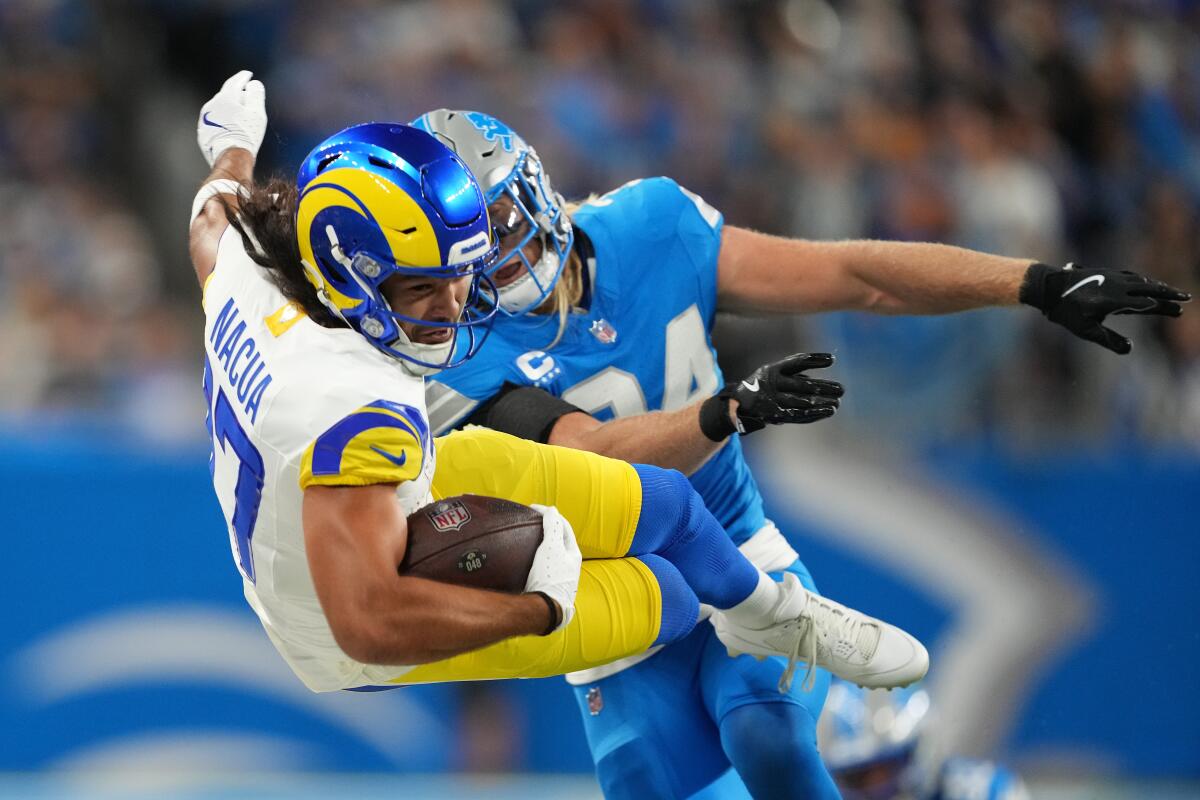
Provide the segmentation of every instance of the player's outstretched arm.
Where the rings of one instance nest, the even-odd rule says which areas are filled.
[[[654,412],[601,423],[588,415],[580,413],[563,416],[550,431],[549,443],[587,450],[623,460],[675,469],[689,475],[701,467],[734,433],[745,434],[760,430],[767,425],[811,423],[835,415],[844,391],[840,383],[803,374],[808,370],[826,368],[834,363],[833,355],[798,353],[754,370],[745,380],[729,384],[716,395],[675,412]]]
[[[266,130],[265,89],[261,81],[253,80],[251,71],[241,71],[230,77],[217,94],[202,106],[197,122],[197,141],[202,153],[212,170],[202,183],[193,203],[189,235],[189,253],[201,287],[215,266],[218,244],[228,224],[224,204],[237,208],[240,186],[248,185],[252,180],[255,158]]]
[[[397,567],[403,557],[407,539],[407,523],[392,484],[362,486],[312,486],[304,490],[303,521],[307,557],[317,595],[338,645],[353,659],[372,664],[414,665],[444,659],[514,636],[543,634],[562,620],[550,620],[546,599],[534,593],[511,595],[473,589],[397,574]]]
[[[585,412],[577,411],[561,417],[550,431],[547,443],[596,453],[632,463],[649,464],[675,470],[690,475],[704,465],[722,446],[726,437],[714,441],[704,436],[700,428],[700,402],[673,412],[653,412],[601,422]]]
[[[1014,305],[1022,301],[1043,311],[1048,318],[1078,335],[1120,353],[1129,352],[1129,341],[1102,326],[1107,314],[1146,314],[1177,316],[1190,295],[1129,271],[1058,268],[1033,263],[1031,259],[1008,258],[941,244],[874,241],[823,242],[781,238],[726,225],[718,258],[718,293],[722,308],[767,311],[803,312],[841,310],[864,310],[890,314],[942,314],[988,306]]]
[[[700,468],[734,433],[751,433],[767,425],[806,423],[828,418],[836,412],[843,389],[839,383],[806,375],[807,370],[825,368],[834,364],[832,355],[799,353],[756,369],[745,380],[725,386],[717,395],[675,411],[646,413],[602,422],[574,406],[537,388],[510,386],[475,412],[467,421],[527,439],[588,451],[634,463],[650,464],[691,474]]]

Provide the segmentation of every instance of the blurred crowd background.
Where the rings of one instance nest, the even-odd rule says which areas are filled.
[[[199,106],[237,69],[251,68],[267,87],[268,127],[259,174],[293,173],[303,155],[327,133],[369,119],[407,120],[438,106],[487,110],[519,129],[569,199],[604,192],[636,177],[668,174],[724,212],[727,222],[788,236],[946,241],[1061,264],[1130,268],[1196,293],[1200,289],[1200,2],[1194,0],[0,0],[0,486],[16,487],[6,498],[10,575],[0,585],[44,599],[34,609],[13,601],[0,639],[0,719],[9,731],[34,730],[0,745],[0,770],[128,762],[194,765],[249,760],[246,753],[281,752],[287,735],[325,742],[330,759],[296,764],[330,770],[587,770],[572,701],[560,681],[436,688],[374,700],[379,730],[416,754],[380,764],[361,743],[340,743],[316,715],[282,715],[269,685],[305,695],[290,681],[247,679],[269,668],[223,632],[247,630],[250,644],[267,646],[241,602],[204,466],[200,296],[187,255],[187,211],[206,167],[194,140]],[[1028,308],[886,319],[863,314],[720,319],[721,361],[729,377],[796,349],[833,350],[849,392],[836,419],[801,434],[897,451],[873,501],[923,533],[930,526],[922,510],[945,506],[944,544],[905,550],[942,565],[971,534],[1018,554],[998,561],[993,550],[967,551],[1008,592],[1023,569],[1046,593],[1015,598],[1063,624],[1043,661],[1015,664],[1033,700],[1016,699],[991,738],[1006,742],[1010,716],[1022,763],[1196,777],[1200,698],[1161,665],[1200,654],[1200,634],[1178,629],[1176,613],[1196,608],[1194,510],[1189,505],[1200,473],[1200,306],[1176,320],[1117,318],[1112,324],[1136,342],[1124,359],[1070,336]],[[979,618],[995,595],[888,560],[890,529],[877,542],[789,513],[814,439],[748,439],[760,476],[789,476],[767,501],[826,590],[880,610],[939,646],[954,641],[954,624]],[[12,665],[40,664],[46,643],[85,637],[81,657],[70,662],[73,675]],[[201,728],[281,736],[258,749],[171,737]],[[932,495],[904,485],[920,451],[942,483]],[[73,683],[74,664],[107,659],[95,686]],[[165,630],[193,645],[177,665],[157,642]],[[129,674],[148,682],[136,695],[113,664],[130,655]],[[1130,662],[1124,654],[1133,635],[1157,649]],[[1109,715],[1114,684],[1138,698]],[[852,485],[876,463],[874,451],[846,473]],[[410,720],[456,720],[437,735]],[[414,726],[402,739],[379,720]]]
[[[186,255],[186,209],[205,167],[193,140],[197,108],[238,68],[252,68],[266,83],[271,126],[259,161],[265,171],[291,172],[311,145],[336,128],[367,119],[408,119],[425,110],[446,106],[484,109],[511,123],[537,147],[561,191],[572,198],[605,191],[635,177],[666,174],[705,197],[734,224],[792,236],[944,241],[1043,261],[1136,269],[1195,293],[1200,287],[1200,3],[1183,0],[1048,3],[1031,0],[735,0],[509,0],[282,2],[277,0],[74,2],[0,2],[0,270],[0,412],[10,418],[75,419],[134,426],[153,438],[187,440],[201,437],[199,296]],[[732,372],[794,348],[833,349],[843,357],[839,375],[850,387],[842,425],[920,442],[990,437],[1034,451],[1070,443],[1200,447],[1200,313],[1173,322],[1117,320],[1136,342],[1133,357],[1120,359],[1079,341],[1025,309],[925,319],[832,315],[812,320],[727,321],[719,344]]]

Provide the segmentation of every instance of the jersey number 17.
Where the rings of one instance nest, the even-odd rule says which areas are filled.
[[[207,405],[206,426],[211,438],[212,447],[209,464],[219,502],[230,526],[231,544],[237,566],[246,579],[254,584],[255,575],[251,546],[254,527],[257,519],[265,477],[265,467],[261,454],[251,441],[238,419],[233,406],[223,388],[219,388],[214,399],[212,369],[205,358],[203,385]],[[237,464],[237,479],[231,497],[215,482],[218,456],[224,461],[233,458]]]

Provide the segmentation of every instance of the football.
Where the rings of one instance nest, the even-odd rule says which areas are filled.
[[[497,498],[466,494],[437,501],[416,511],[408,517],[408,540],[406,552],[398,568],[401,574],[478,588],[519,594],[524,590],[535,552],[543,538],[543,518],[537,511],[521,504]]]

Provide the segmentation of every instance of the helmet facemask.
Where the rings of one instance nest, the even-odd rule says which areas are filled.
[[[331,253],[343,270],[373,302],[347,311],[340,311],[330,303],[325,304],[379,350],[398,359],[405,370],[414,376],[424,376],[459,365],[478,352],[490,330],[490,324],[496,312],[487,302],[481,302],[481,290],[494,295],[495,287],[485,270],[491,265],[496,251],[494,244],[487,255],[461,264],[442,267],[419,267],[400,265],[381,255],[361,250],[348,257],[337,243],[331,229]],[[418,318],[393,309],[382,289],[383,284],[394,276],[406,275],[434,280],[451,280],[469,276],[471,281],[459,320],[437,321]],[[445,342],[430,344],[412,341],[400,323],[407,323],[421,327],[449,329],[450,335]],[[465,341],[459,339],[460,332],[466,334]]]
[[[870,692],[835,677],[831,683],[817,732],[822,758],[846,800],[883,800],[897,796],[920,777],[919,739],[929,723],[930,701],[926,690],[917,686],[890,692]]]
[[[535,151],[530,148],[522,154],[508,176],[487,190],[486,197],[490,207],[503,195],[512,201],[511,210],[492,220],[498,241],[523,230],[515,244],[506,243],[488,275],[494,277],[497,272],[512,264],[516,258],[526,269],[513,281],[496,289],[495,294],[484,293],[485,300],[490,300],[506,315],[515,316],[535,311],[551,293],[566,262],[573,242],[573,228],[564,208],[565,202],[552,188]],[[532,264],[524,249],[536,237],[541,246],[541,252],[536,262]]]

